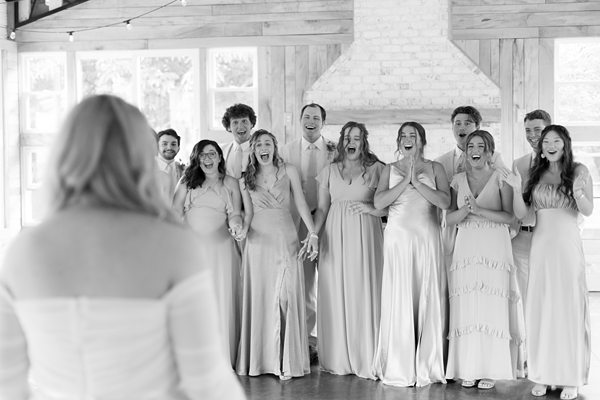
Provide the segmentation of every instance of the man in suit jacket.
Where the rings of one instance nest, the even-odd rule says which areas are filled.
[[[318,205],[317,199],[318,185],[315,178],[322,169],[333,160],[333,156],[335,152],[335,144],[324,139],[321,134],[321,130],[325,123],[327,113],[323,107],[315,103],[304,105],[301,111],[300,121],[303,132],[302,137],[286,144],[281,151],[281,155],[285,162],[295,166],[299,171],[302,182],[302,186],[307,203],[313,215]],[[317,277],[316,262],[305,259],[304,265],[307,329],[309,336],[309,348],[312,362],[316,362],[316,303]],[[296,212],[294,218],[297,223],[299,239],[303,240],[308,234],[305,226],[301,222]]]
[[[535,224],[535,213],[532,213],[514,225],[518,232],[512,241],[513,256],[517,273],[517,281],[524,304],[526,300],[529,268],[529,252],[531,245],[532,234]],[[512,167],[514,173],[518,171],[522,178],[522,189],[525,190],[529,177],[529,171],[537,153],[538,143],[542,130],[547,126],[551,124],[551,117],[546,111],[538,109],[528,113],[524,118],[524,123],[526,138],[533,151],[515,160]]]
[[[167,129],[157,133],[157,140],[158,152],[156,159],[158,169],[157,176],[160,190],[166,200],[170,205],[177,184],[183,173],[185,166],[176,161],[175,158],[179,151],[181,138],[174,129]]]
[[[246,168],[248,164],[248,157],[250,152],[249,143],[250,138],[257,119],[254,110],[249,106],[244,104],[238,103],[227,108],[222,118],[222,123],[225,129],[232,134],[233,140],[234,141],[221,145],[226,166],[226,173],[231,176],[237,179],[241,178],[242,173]]]

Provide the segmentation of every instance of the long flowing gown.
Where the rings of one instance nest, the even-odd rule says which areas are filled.
[[[449,349],[446,378],[451,379],[458,378],[472,380],[485,378],[492,379],[514,379],[522,373],[524,357],[523,350],[524,323],[522,307],[512,255],[510,236],[507,224],[500,224],[470,213],[458,226],[458,230],[452,263],[449,269],[450,322],[449,335]],[[498,173],[494,172],[476,199],[478,206],[492,210],[502,210]],[[457,204],[460,209],[465,203],[465,196],[472,195],[465,172],[454,176],[451,186],[457,191]]]
[[[422,386],[435,382],[444,382],[443,335],[443,326],[445,307],[442,297],[441,279],[444,266],[444,256],[437,208],[427,200],[413,187],[409,186],[390,206],[388,220],[384,234],[384,258],[380,329],[374,368],[378,377],[386,384],[398,386]],[[425,171],[418,175],[419,181],[432,188],[436,188],[433,170],[430,162]],[[389,188],[393,187],[403,179],[404,175],[393,163],[390,167]]]
[[[367,168],[365,175],[355,179],[349,184],[343,178],[336,164],[331,164],[323,169],[317,178],[321,186],[330,190],[331,204],[320,243],[317,322],[318,351],[321,368],[328,372],[341,375],[352,374],[365,378],[375,379],[371,367],[375,350],[380,312],[381,275],[383,262],[382,252],[383,236],[381,218],[368,214],[355,214],[348,208],[352,202],[363,202],[372,204],[374,194],[382,168],[382,164],[376,163]]]
[[[584,255],[580,233],[577,224],[578,211],[574,198],[564,194],[554,184],[537,184],[533,192],[532,205],[536,211],[536,227],[533,234],[530,256],[530,265],[526,311],[526,321],[528,344],[528,377],[531,381],[542,384],[565,386],[581,386],[587,383],[590,363],[590,325]]]
[[[236,369],[238,374],[255,376],[266,373],[297,377],[310,373],[305,311],[303,265],[298,259],[299,244],[295,226],[290,213],[290,181],[282,165],[272,187],[268,188],[257,185],[255,190],[249,190],[253,205],[254,214],[248,234],[242,261],[242,316],[241,335]]]
[[[0,285],[0,398],[14,400],[72,400],[95,399],[184,400],[217,399],[241,399],[246,398],[223,350],[222,338],[218,331],[213,279],[209,271],[204,271],[182,281],[161,298],[77,297],[56,297],[15,300],[4,287]]]
[[[227,220],[232,211],[232,200],[231,193],[225,185],[221,184],[214,187],[198,187],[187,191],[184,203],[184,221],[194,230],[198,237],[198,245],[206,249],[204,253],[206,257],[202,262],[212,267],[217,291],[217,297],[222,334],[229,339],[224,342],[232,366],[235,366],[239,341],[240,322],[241,255],[235,242],[229,233]]]

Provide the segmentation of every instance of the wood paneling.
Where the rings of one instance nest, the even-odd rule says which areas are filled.
[[[130,0],[126,1],[112,0],[93,0],[73,7],[18,28],[16,41],[20,44],[47,42],[54,50],[68,39],[67,32],[75,31],[76,42],[97,42],[100,37],[104,43],[103,48],[118,48],[124,42],[135,41],[208,39],[233,38],[250,38],[257,41],[256,45],[296,45],[302,39],[307,39],[300,44],[309,45],[322,36],[326,40],[333,35],[342,35],[337,41],[351,39],[353,32],[353,0],[222,0],[188,1],[186,8],[177,2],[153,11],[154,9],[165,4],[164,0]],[[125,30],[125,21],[132,19],[133,30]],[[139,18],[135,17],[152,11],[152,12]]]
[[[497,83],[501,89],[502,117],[501,128],[504,152],[509,148],[518,157],[528,149],[523,136],[523,118],[526,113],[535,109],[541,108],[553,114],[554,108],[554,38],[567,37],[600,36],[600,0],[452,0],[450,21],[452,38],[459,48],[480,66],[481,70]],[[475,53],[474,48],[478,41],[480,50]]]
[[[282,143],[292,140],[300,135],[299,124],[299,113],[303,105],[304,94],[311,86],[331,65],[341,53],[341,44],[333,44],[329,45],[296,45],[259,47],[259,115],[257,127],[268,129],[274,133]]]

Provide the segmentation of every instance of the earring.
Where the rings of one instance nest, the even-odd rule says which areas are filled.
[[[540,156],[541,158],[545,158],[545,154],[544,156],[543,152]]]

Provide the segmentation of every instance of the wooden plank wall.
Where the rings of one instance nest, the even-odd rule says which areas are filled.
[[[42,45],[47,44],[55,46],[62,44],[68,39],[67,32],[75,31],[75,41],[93,42],[98,46],[106,46],[107,42],[128,40],[130,46],[140,48],[148,45],[148,41],[163,41],[168,38],[171,47],[175,39],[184,41],[180,48],[197,39],[215,39],[226,38],[247,41],[250,37],[260,45],[273,44],[288,45],[290,37],[297,42],[303,40],[318,44],[317,38],[321,35],[330,39],[338,37],[351,37],[353,32],[353,0],[187,0],[187,6],[183,7],[179,2],[166,5],[167,0],[94,0],[80,4],[33,22],[18,29],[17,41],[21,44]],[[126,30],[124,21],[130,20],[134,29]],[[134,18],[145,14],[142,18]]]
[[[258,51],[259,57],[259,106],[258,127],[269,127],[282,143],[296,138],[300,131],[299,127],[300,111],[303,105],[304,94],[341,54],[342,50],[342,44],[331,44],[327,45],[301,45],[260,47]]]
[[[600,0],[452,0],[450,17],[452,41],[472,60],[478,65],[485,74],[498,84],[501,90],[501,131],[504,139],[512,142],[513,153],[505,158],[520,156],[527,151],[528,147],[525,141],[523,129],[523,118],[526,113],[537,108],[542,108],[553,114],[554,106],[554,39],[562,37],[583,36],[600,36]]]

